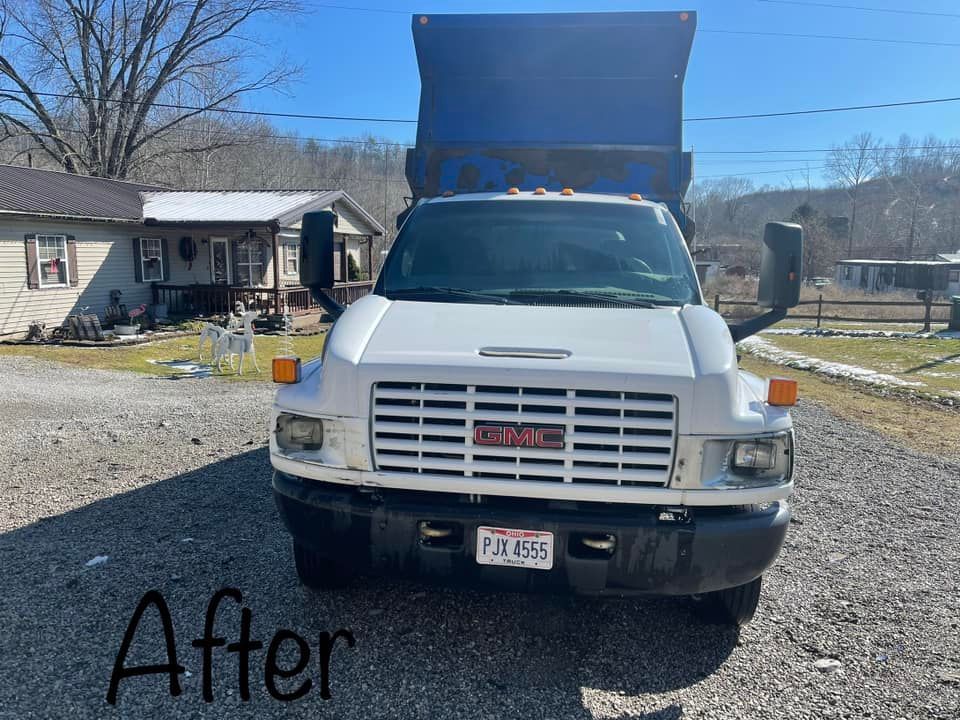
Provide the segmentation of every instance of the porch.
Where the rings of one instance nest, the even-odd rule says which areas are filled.
[[[172,316],[210,316],[232,312],[237,302],[241,302],[246,307],[273,314],[289,313],[294,315],[321,312],[322,308],[312,299],[309,289],[298,285],[275,287],[249,287],[220,284],[171,284],[153,282],[152,286],[153,304],[167,305],[167,313]],[[347,305],[368,294],[374,285],[372,280],[338,283],[330,292],[331,297],[341,304]]]

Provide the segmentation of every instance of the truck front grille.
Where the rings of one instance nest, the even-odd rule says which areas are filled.
[[[501,479],[634,486],[666,486],[672,466],[676,423],[676,398],[665,394],[507,386],[482,386],[410,382],[380,382],[373,387],[372,426],[374,461],[379,471]],[[563,448],[514,447],[474,444],[474,429],[481,425],[529,426],[564,429]]]

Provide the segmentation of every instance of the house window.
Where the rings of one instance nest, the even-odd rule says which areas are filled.
[[[236,255],[237,281],[242,285],[250,287],[262,285],[263,280],[264,268],[261,242],[253,241],[241,241],[236,244]]]
[[[37,235],[37,255],[39,284],[40,288],[49,287],[68,286],[68,262],[66,237],[62,235]]]
[[[282,246],[283,248],[284,273],[288,275],[297,275],[299,272],[299,245],[295,244],[286,244]]]
[[[843,267],[843,280],[850,280],[852,275],[852,269],[848,264]]]
[[[949,278],[948,283],[956,283],[960,282],[960,270],[951,270],[949,273]]]
[[[162,246],[160,238],[140,238],[140,259],[142,271],[142,278],[144,282],[153,281],[159,281],[163,279],[163,269]]]

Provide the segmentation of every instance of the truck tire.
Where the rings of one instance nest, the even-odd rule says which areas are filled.
[[[751,582],[738,586],[708,593],[696,598],[699,612],[708,622],[739,627],[750,622],[754,616],[759,603],[762,580],[761,576]]]
[[[294,556],[297,575],[303,585],[313,590],[323,590],[341,587],[349,581],[349,575],[345,569],[327,557],[301,544],[294,542]]]

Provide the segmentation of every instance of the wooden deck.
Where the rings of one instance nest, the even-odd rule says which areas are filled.
[[[224,314],[233,311],[238,301],[248,308],[256,308],[269,313],[287,313],[298,315],[322,311],[321,307],[312,298],[309,290],[301,286],[282,286],[278,288],[254,288],[208,284],[176,285],[152,282],[153,304],[167,304],[168,315],[205,316]],[[373,289],[373,280],[338,284],[331,291],[331,296],[339,303],[347,305],[368,294]]]

